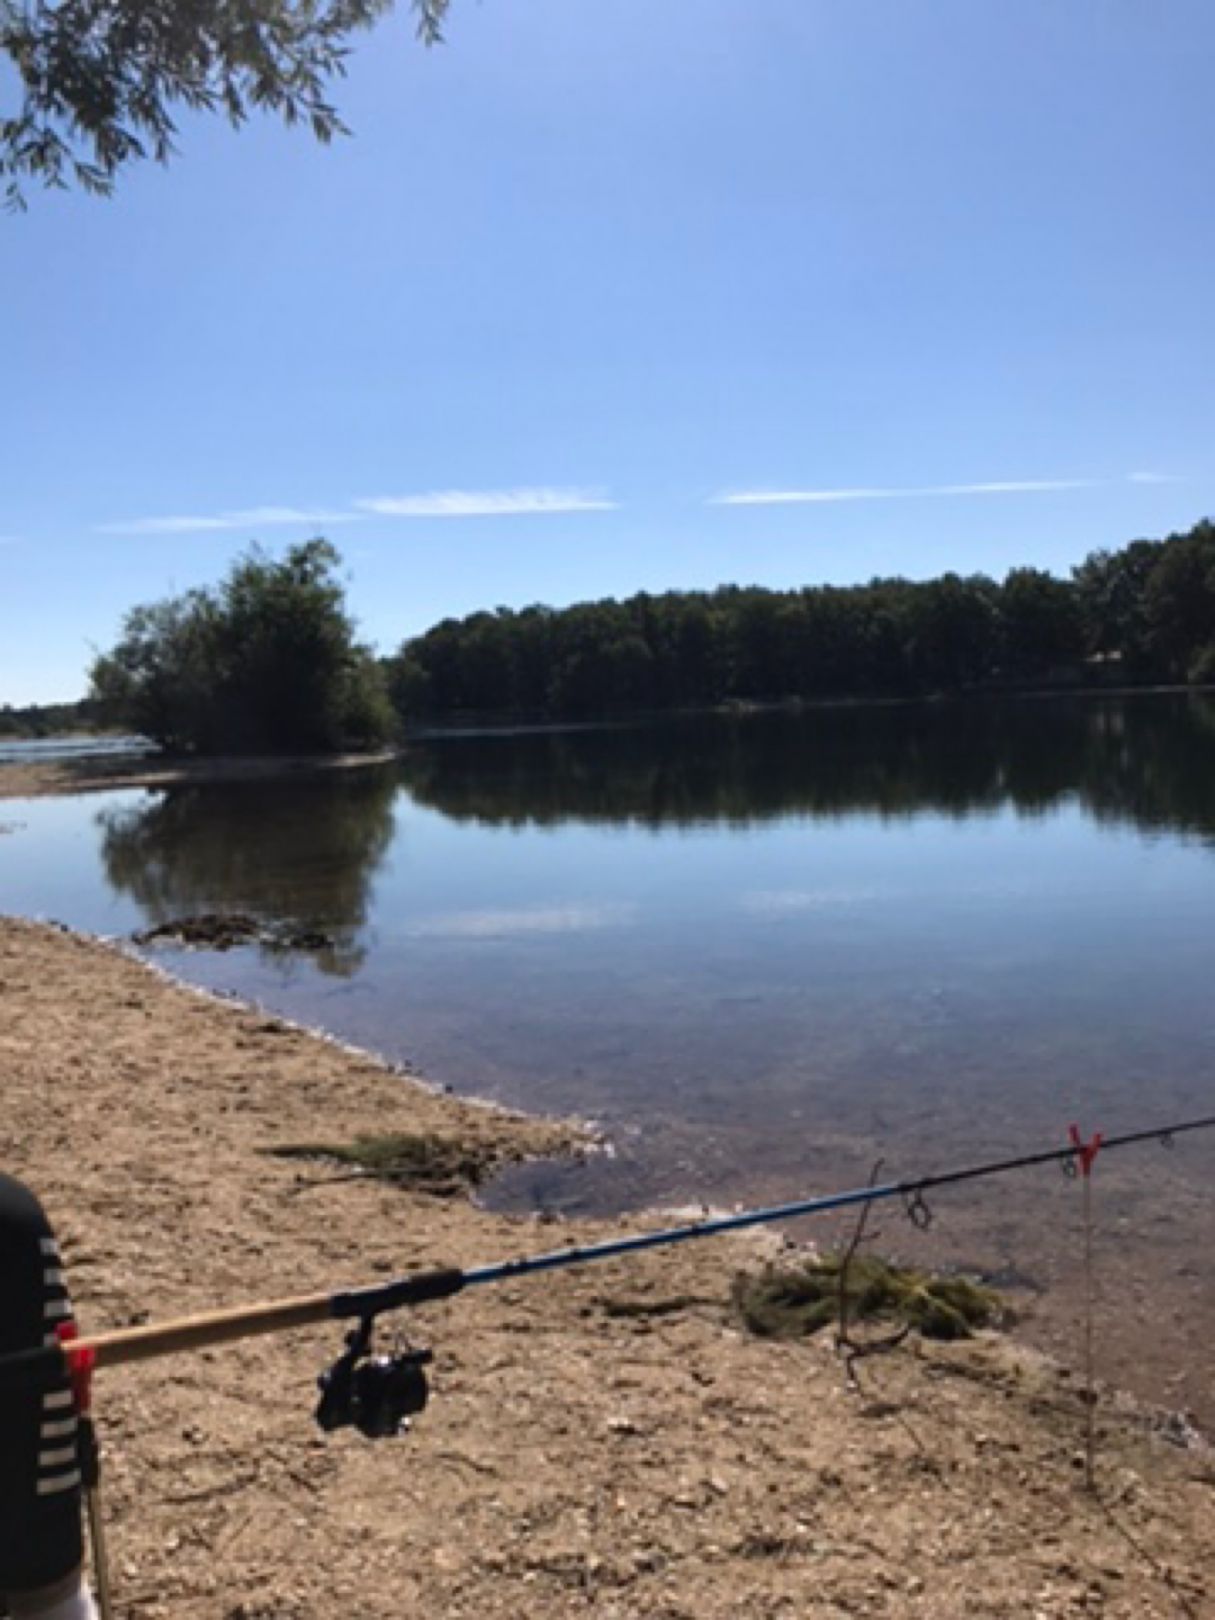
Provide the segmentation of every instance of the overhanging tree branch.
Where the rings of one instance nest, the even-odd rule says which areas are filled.
[[[305,123],[322,143],[346,131],[329,91],[344,74],[351,41],[394,7],[394,0],[30,0],[0,0],[0,70],[6,57],[11,74],[0,76],[0,98],[13,97],[11,114],[0,105],[0,174],[9,206],[24,207],[23,180],[60,188],[75,184],[95,194],[110,194],[120,173],[131,163],[150,157],[164,164],[175,154],[176,114],[180,109],[222,114],[239,127],[257,110],[278,115],[288,124]],[[408,0],[425,44],[439,43],[449,0]]]

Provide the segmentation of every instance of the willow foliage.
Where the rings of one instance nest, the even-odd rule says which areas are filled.
[[[343,74],[352,40],[393,8],[393,0],[34,0],[0,0],[0,70],[6,57],[12,74],[0,73],[0,94],[12,83],[16,100],[11,112],[0,106],[0,174],[10,206],[24,206],[23,179],[57,188],[72,184],[106,195],[129,164],[149,157],[164,163],[174,154],[179,110],[220,114],[239,127],[256,111],[273,113],[289,124],[304,123],[324,143],[345,130],[330,91]],[[438,41],[449,0],[410,0],[420,36],[429,44]]]

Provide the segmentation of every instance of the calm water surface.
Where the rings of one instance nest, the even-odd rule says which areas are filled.
[[[1215,1108],[1215,700],[1201,696],[838,710],[683,721],[646,727],[436,739],[417,745],[400,768],[305,783],[134,792],[0,804],[0,907],[115,935],[200,909],[235,909],[327,931],[333,944],[311,955],[158,953],[188,979],[244,994],[421,1068],[457,1089],[602,1121],[619,1147],[615,1160],[568,1172],[532,1167],[509,1178],[501,1196],[519,1205],[606,1209],[655,1200],[727,1202],[851,1184],[880,1156],[894,1175],[1056,1142],[1073,1118],[1110,1132]],[[1215,1328],[1215,1141],[1192,1138],[1167,1157],[1156,1148],[1109,1157],[1098,1186],[1111,1326],[1104,1348],[1111,1373],[1210,1414]],[[927,1238],[894,1221],[886,1246],[975,1264],[1023,1282],[1032,1331],[1057,1349],[1074,1342],[1078,1195],[1057,1176],[1035,1175],[950,1197]]]

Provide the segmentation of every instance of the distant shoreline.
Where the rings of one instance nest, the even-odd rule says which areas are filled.
[[[0,801],[136,788],[157,788],[276,781],[391,764],[410,743],[460,737],[534,735],[610,730],[700,716],[795,714],[846,709],[929,707],[1035,701],[1123,699],[1150,696],[1179,696],[1215,691],[1215,686],[1182,684],[984,689],[919,696],[866,696],[813,699],[737,700],[707,708],[635,710],[588,719],[555,719],[523,714],[471,714],[412,725],[401,746],[367,754],[354,752],[329,755],[221,755],[200,757],[137,752],[0,762]]]
[[[259,782],[306,777],[382,765],[398,757],[394,749],[368,754],[188,757],[153,754],[113,754],[94,757],[0,763],[0,800],[43,797],[134,788],[166,788],[227,783]]]
[[[910,695],[863,695],[808,698],[731,699],[715,705],[652,709],[638,708],[589,718],[555,718],[534,714],[502,711],[474,712],[412,724],[406,733],[405,742],[475,735],[524,735],[618,729],[624,727],[699,716],[789,714],[850,709],[931,707],[1028,701],[1125,699],[1142,696],[1183,695],[1215,691],[1215,686],[1186,683],[1013,687],[986,687]]]

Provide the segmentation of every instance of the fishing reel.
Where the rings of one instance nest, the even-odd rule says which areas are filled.
[[[426,1408],[429,1391],[424,1368],[433,1359],[430,1350],[405,1348],[390,1355],[371,1355],[374,1319],[368,1317],[346,1337],[347,1350],[317,1381],[321,1392],[315,1416],[320,1427],[327,1432],[351,1425],[369,1439],[391,1438],[410,1428],[409,1419]]]

